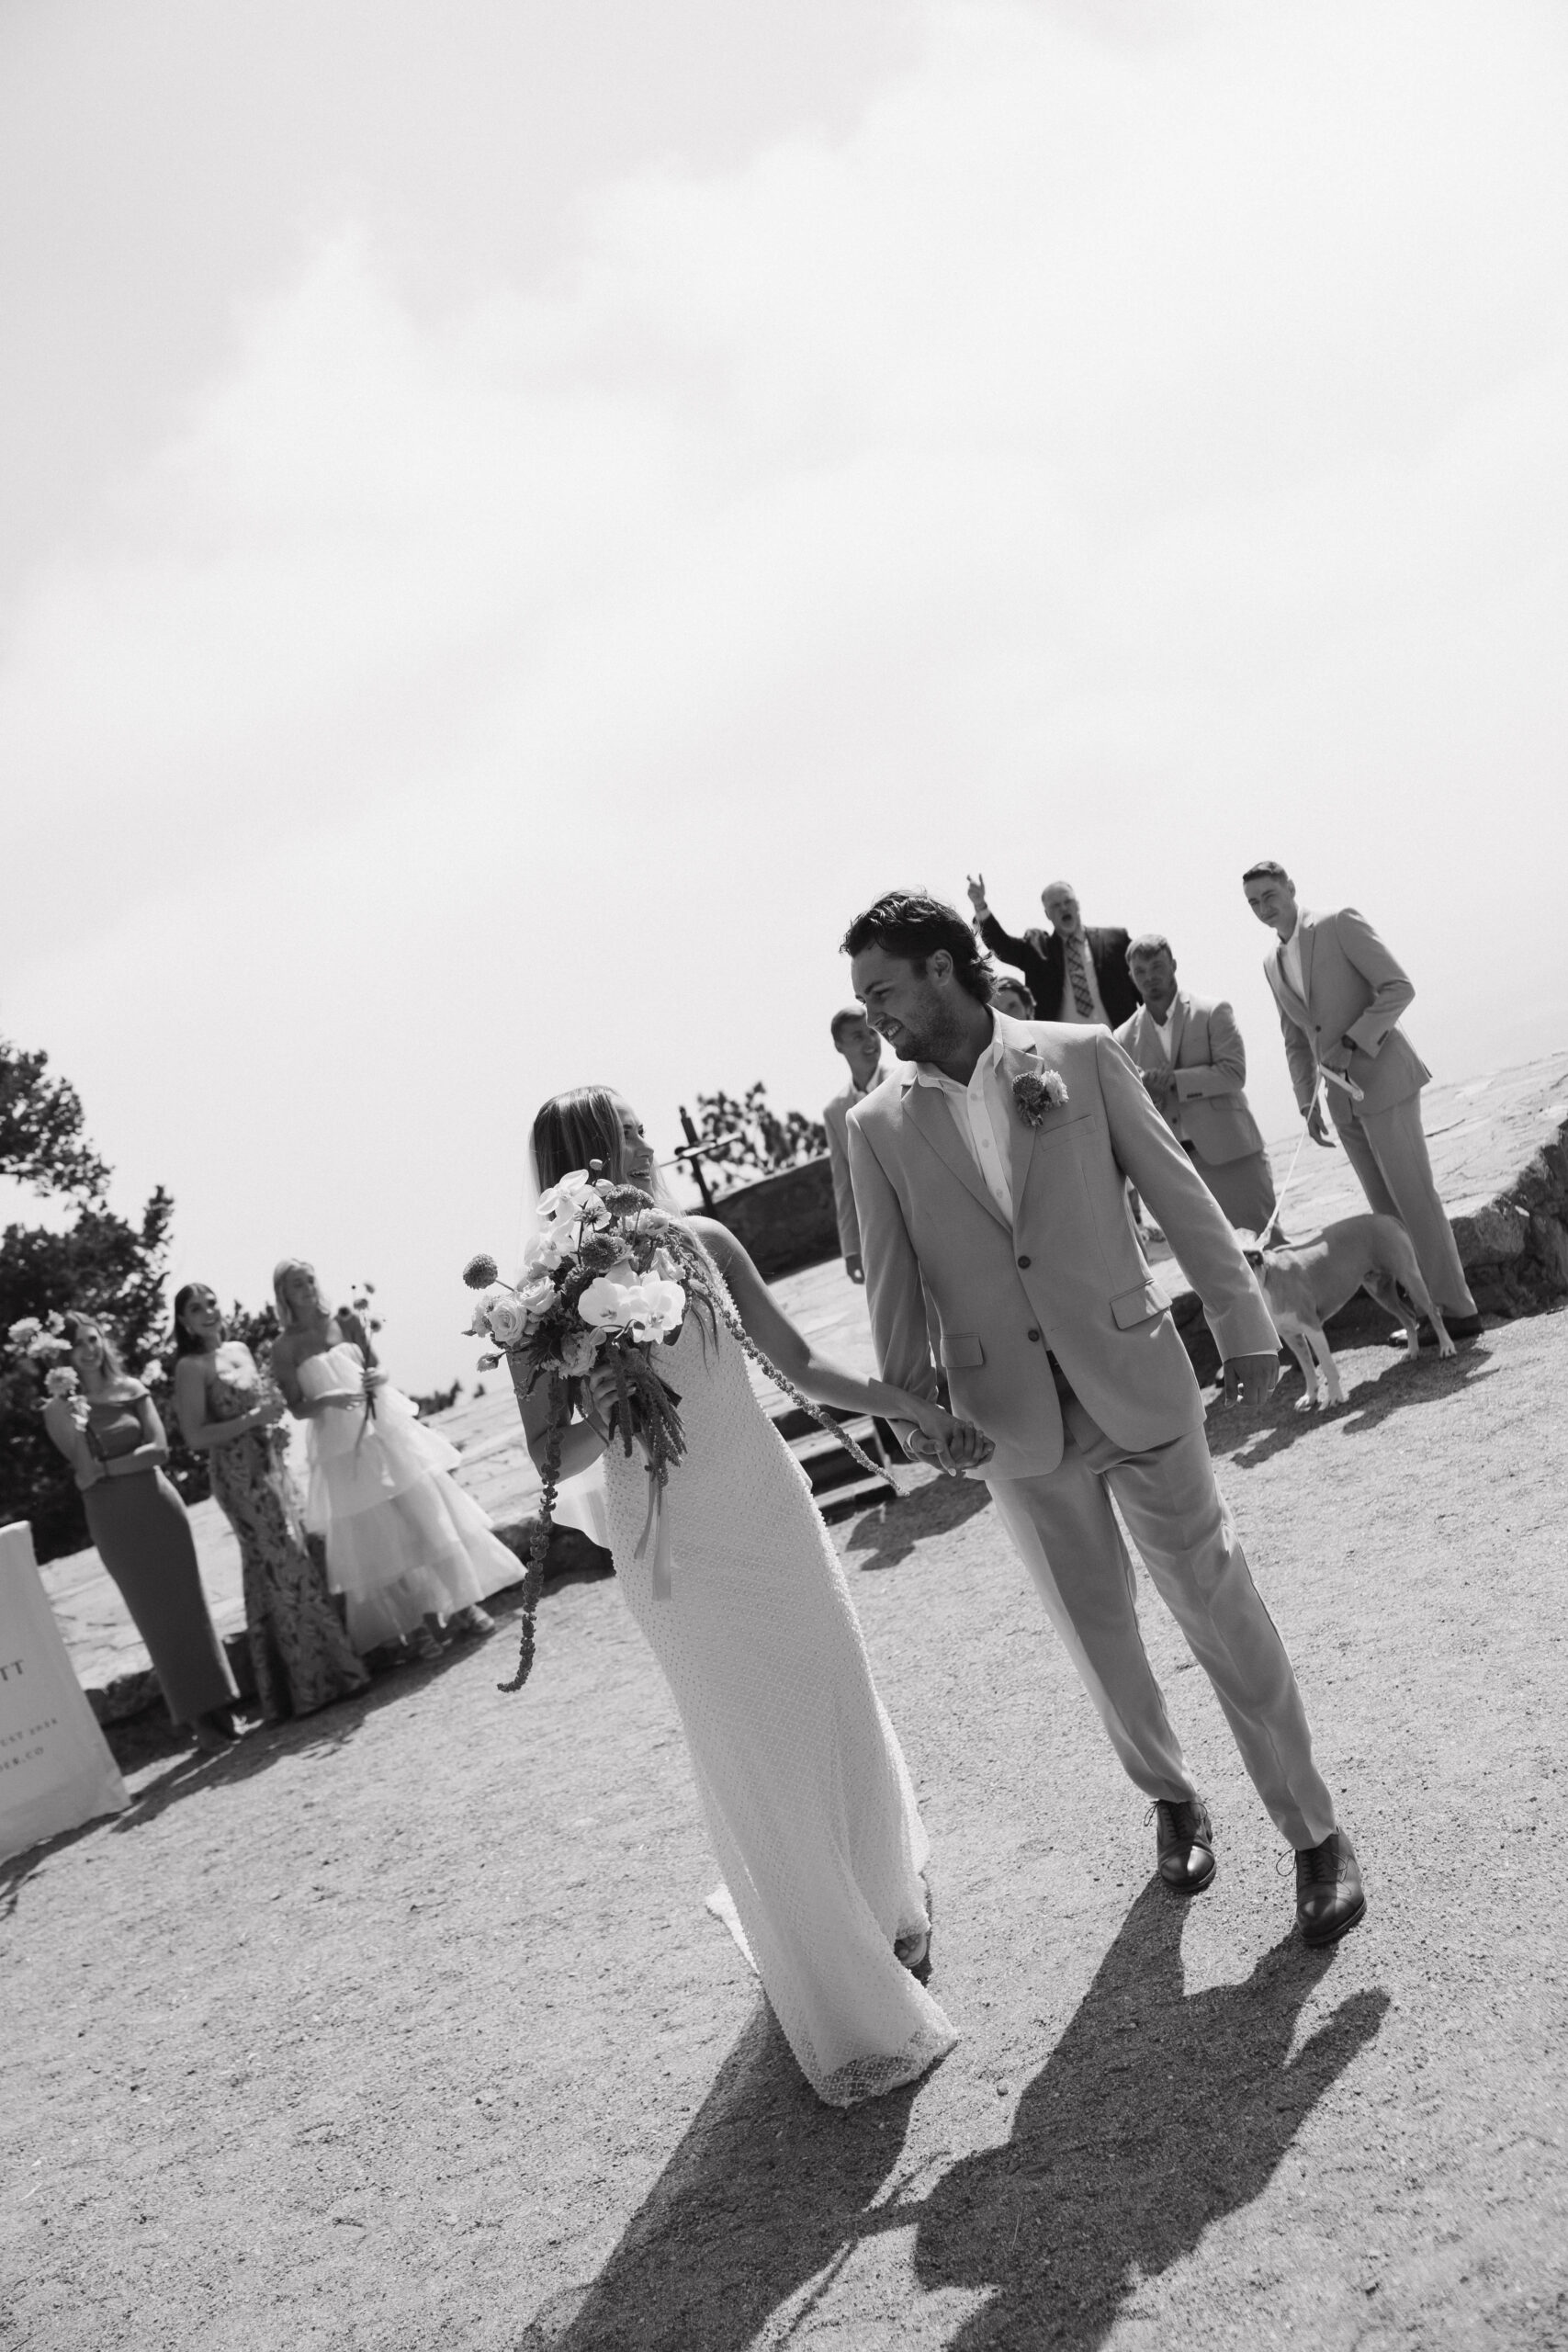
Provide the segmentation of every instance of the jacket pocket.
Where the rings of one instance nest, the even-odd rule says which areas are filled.
[[[1165,1312],[1166,1303],[1156,1285],[1149,1280],[1111,1296],[1110,1304],[1112,1317],[1118,1329],[1131,1329]]]
[[[985,1351],[978,1335],[943,1333],[942,1340],[941,1360],[944,1368],[973,1368],[985,1363]]]

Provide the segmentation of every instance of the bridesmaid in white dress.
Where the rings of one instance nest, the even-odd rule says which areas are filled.
[[[912,2081],[954,2043],[954,2027],[924,1985],[930,1937],[926,1837],[898,1742],[878,1696],[846,1580],[803,1473],[752,1393],[741,1348],[721,1323],[716,1340],[694,1312],[660,1365],[679,1396],[687,1451],[671,1474],[664,1499],[672,1546],[667,1598],[652,1592],[652,1551],[635,1556],[649,1507],[644,1456],[605,1444],[601,1419],[614,1385],[595,1374],[594,1419],[574,1422],[562,1445],[565,1475],[604,1462],[611,1541],[621,1592],[664,1672],[682,1724],[706,1825],[725,1877],[711,1904],[752,1964],[803,2072],[823,2100],[844,2107]],[[989,1453],[988,1442],[929,1402],[827,1365],[777,1308],[746,1251],[716,1222],[692,1217],[751,1337],[804,1392],[829,1405],[915,1422],[976,1466]],[[535,1171],[541,1188],[597,1159],[615,1178],[655,1194],[654,1156],[633,1110],[605,1089],[582,1089],[546,1103],[534,1126]],[[544,1460],[543,1388],[520,1400],[532,1452]]]
[[[282,1329],[272,1349],[269,1369],[294,1415],[306,1422],[309,1473],[305,1523],[324,1539],[329,1587],[344,1598],[348,1637],[359,1654],[405,1641],[415,1656],[428,1660],[442,1654],[437,1631],[443,1619],[456,1634],[486,1635],[494,1630],[482,1599],[518,1578],[518,1561],[495,1536],[482,1509],[446,1475],[460,1461],[456,1450],[420,1422],[414,1408],[377,1367],[368,1334],[352,1311],[331,1312],[307,1261],[286,1259],[275,1271],[274,1286]]]

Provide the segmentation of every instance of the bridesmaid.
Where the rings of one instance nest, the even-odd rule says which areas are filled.
[[[175,1296],[175,1401],[182,1433],[193,1451],[209,1453],[212,1490],[240,1542],[250,1651],[264,1719],[270,1722],[310,1713],[367,1686],[368,1679],[308,1548],[291,1481],[273,1442],[273,1430],[288,1410],[281,1396],[265,1394],[254,1359],[243,1341],[227,1337],[215,1295],[208,1284],[186,1283]]]
[[[93,1542],[148,1650],[172,1719],[193,1726],[198,1748],[215,1754],[239,1736],[231,1713],[237,1693],[209,1612],[186,1509],[162,1470],[168,1453],[165,1432],[146,1385],[127,1374],[109,1339],[94,1318],[73,1312],[62,1319],[81,1394],[51,1396],[44,1408],[44,1429],[74,1470]]]

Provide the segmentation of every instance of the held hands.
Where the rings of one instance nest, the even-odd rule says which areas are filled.
[[[981,1468],[995,1452],[993,1442],[975,1425],[953,1418],[937,1406],[921,1403],[916,1414],[917,1425],[905,1441],[907,1451],[916,1459],[934,1462],[946,1476],[961,1476],[970,1470]]]
[[[1245,1412],[1256,1411],[1265,1403],[1278,1383],[1280,1376],[1279,1356],[1275,1354],[1251,1354],[1226,1359],[1224,1365],[1224,1398],[1227,1407],[1239,1404]]]

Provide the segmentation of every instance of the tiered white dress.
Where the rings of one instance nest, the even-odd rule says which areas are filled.
[[[659,1368],[680,1397],[687,1450],[664,1491],[670,1546],[667,1595],[656,1590],[653,1540],[636,1556],[649,1518],[649,1487],[640,1444],[628,1461],[616,1442],[605,1456],[611,1544],[622,1593],[662,1668],[680,1713],[707,1825],[725,1881],[709,1904],[737,1936],[807,2076],[823,2100],[844,2107],[913,2080],[958,2038],[942,2008],[894,1955],[895,1939],[924,1929],[927,1839],[898,1741],[877,1694],[850,1591],[803,1473],[752,1394],[741,1349],[721,1325],[716,1341],[691,1313],[675,1347],[658,1351]]]
[[[376,1391],[376,1413],[367,1422],[361,1408],[339,1408],[312,1418],[306,1426],[309,1476],[305,1524],[324,1538],[329,1587],[344,1597],[349,1638],[359,1653],[412,1633],[429,1611],[445,1616],[518,1579],[518,1561],[496,1537],[482,1509],[446,1475],[461,1459],[454,1448],[418,1420],[413,1406],[399,1392],[385,1385]],[[300,1363],[299,1380],[308,1396],[359,1385],[365,1366],[357,1346],[344,1340]]]

